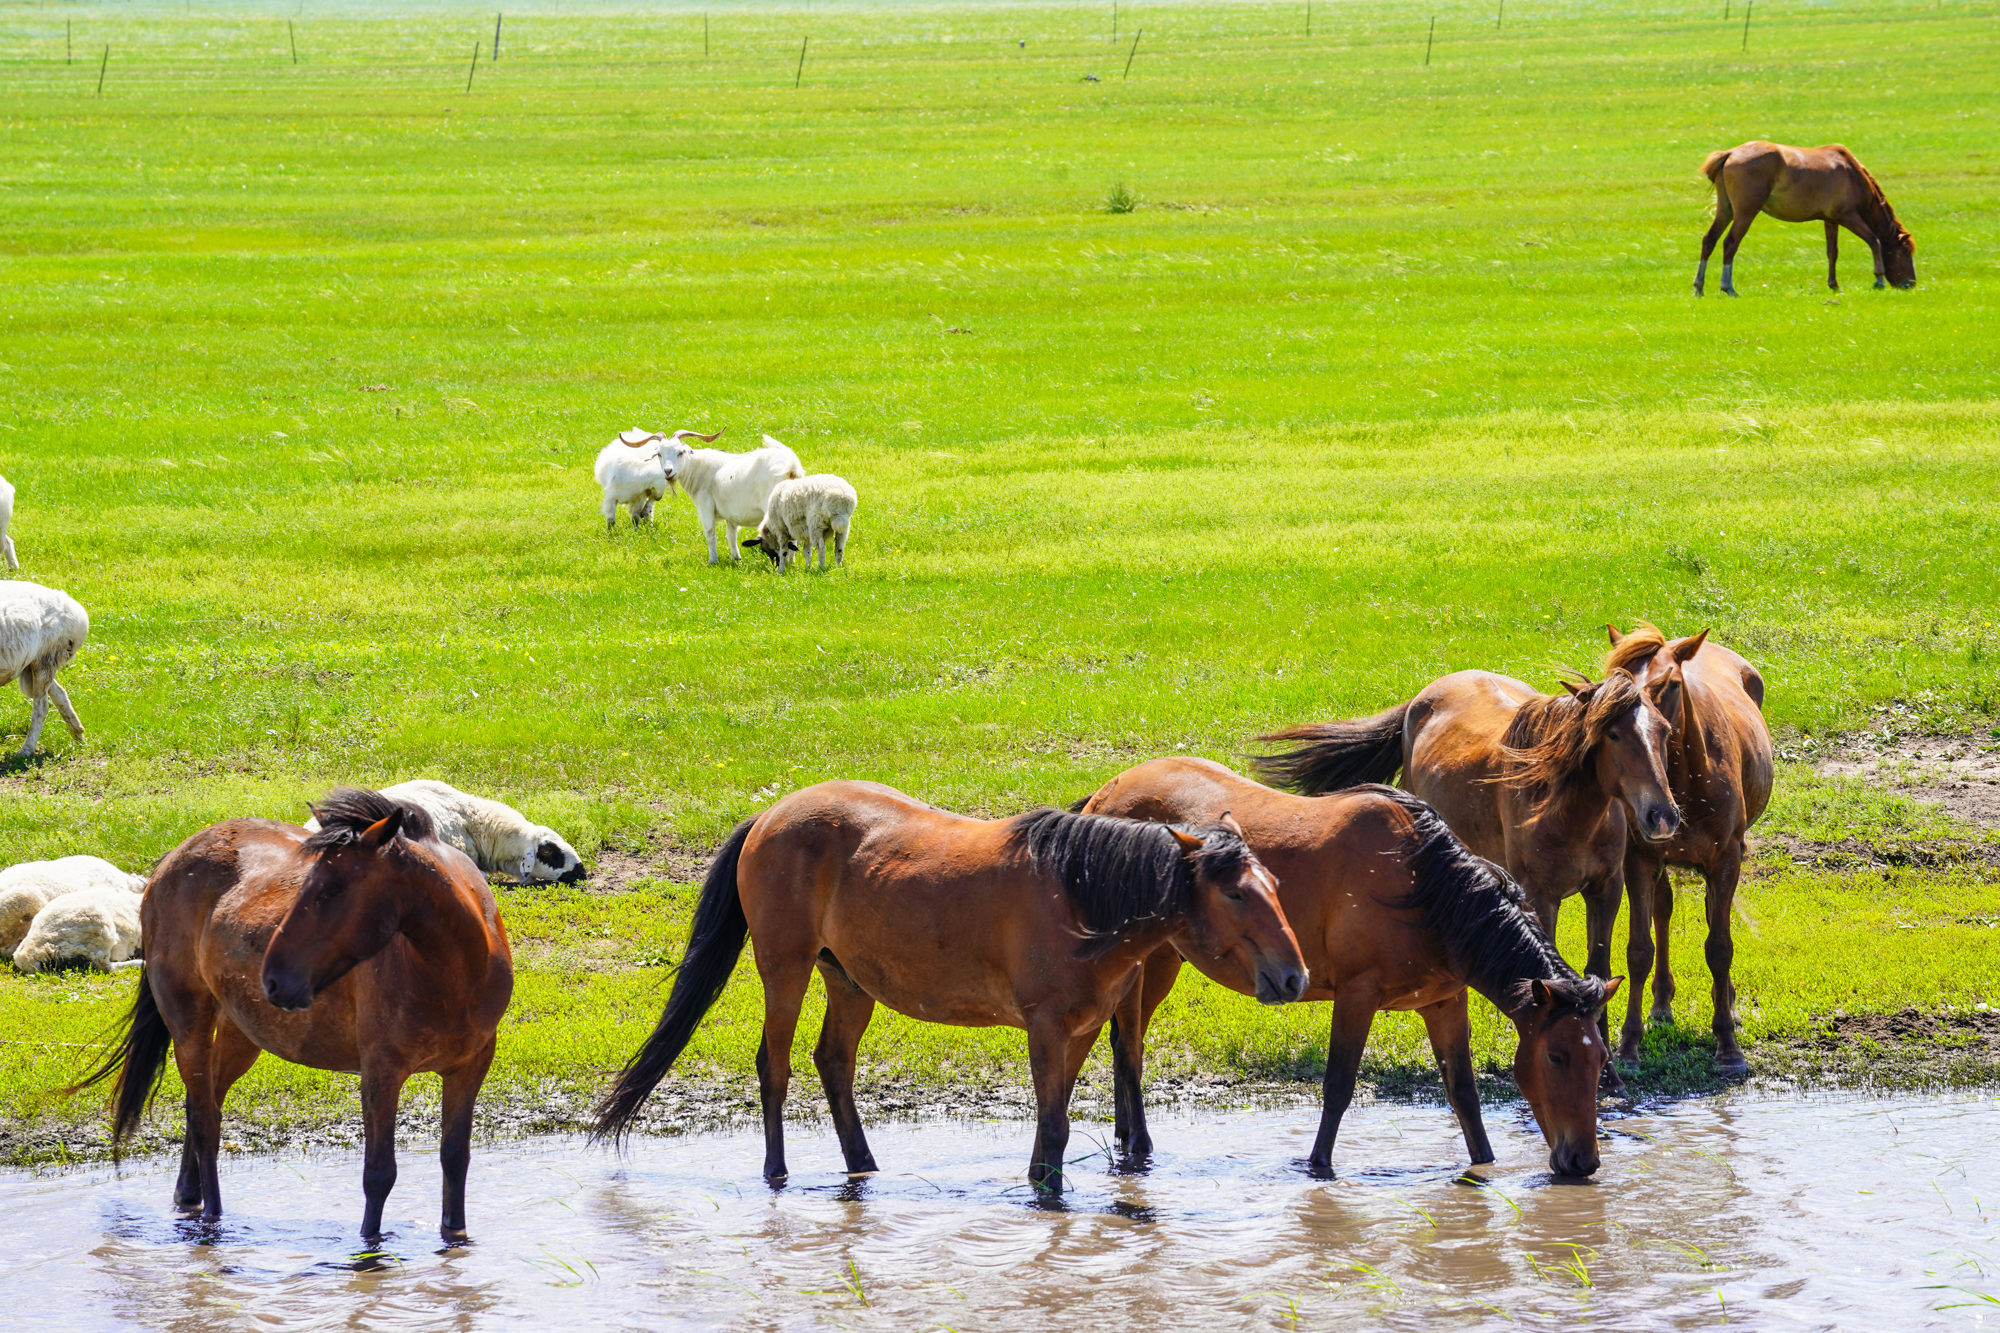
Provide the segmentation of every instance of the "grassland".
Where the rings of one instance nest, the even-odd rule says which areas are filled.
[[[637,1039],[682,936],[690,858],[775,793],[828,777],[870,777],[975,813],[1070,800],[1135,759],[1175,749],[1237,759],[1243,737],[1285,721],[1376,709],[1465,664],[1551,680],[1551,664],[1594,661],[1605,619],[1708,626],[1765,668],[1771,720],[1790,756],[1881,726],[1988,733],[1996,726],[1996,190],[1990,5],[1760,5],[1747,45],[1707,7],[1551,4],[1442,8],[1430,65],[1421,64],[1424,9],[1346,2],[1315,8],[1190,5],[1121,5],[1121,32],[1144,28],[1128,80],[1105,11],[1035,6],[726,8],[665,8],[515,15],[463,91],[482,12],[134,4],[0,7],[0,471],[16,484],[21,576],[68,589],[92,610],[92,641],[65,678],[91,733],[0,777],[0,861],[88,850],[142,866],[208,821],[245,812],[294,818],[327,785],[432,775],[505,796],[604,863],[641,869],[624,892],[508,892],[523,969],[495,1078],[501,1087],[587,1086]],[[1772,853],[1747,891],[1738,965],[1749,1035],[1798,1033],[1819,1013],[1996,1002],[1991,871],[1803,869]],[[773,433],[862,492],[850,567],[829,578],[707,566],[684,501],[651,532],[603,534],[588,467],[613,430],[634,424]],[[1826,293],[1818,230],[1761,222],[1744,247],[1737,302],[1687,293],[1709,196],[1694,171],[1705,151],[1755,137],[1850,144],[1878,173],[1919,243],[1917,290],[1873,293],[1851,242],[1842,296]],[[0,979],[0,1100],[9,1118],[85,1114],[42,1098],[118,1011],[130,978]],[[1188,987],[1165,1019],[1164,1064],[1274,1077],[1313,1072],[1325,1019]],[[1789,763],[1766,831],[1821,841],[1991,836]],[[951,1080],[1019,1067],[1017,1039],[883,1021],[865,1054],[878,1073]],[[348,1080],[263,1063],[238,1093],[239,1110],[313,1116],[352,1105]],[[756,986],[740,976],[694,1058],[747,1078]],[[1682,1023],[1707,1024],[1696,912],[1681,912]],[[1389,1081],[1423,1066],[1415,1025],[1384,1020],[1373,1068]],[[1700,1062],[1698,1038],[1662,1033],[1661,1071]],[[1482,1054],[1504,1066],[1506,1043],[1482,1015]],[[1105,211],[1121,181],[1141,206]]]

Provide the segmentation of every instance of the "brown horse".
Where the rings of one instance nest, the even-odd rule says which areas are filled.
[[[484,876],[464,853],[434,840],[429,814],[374,792],[342,788],[315,807],[318,833],[263,818],[218,823],[184,841],[157,866],[140,907],[146,960],[127,1032],[109,1059],[79,1087],[117,1076],[113,1138],[119,1143],[137,1126],[171,1051],[186,1092],[186,1134],[174,1201],[211,1221],[222,1214],[217,1167],[222,1099],[263,1050],[307,1067],[360,1073],[365,1133],[363,1236],[378,1237],[383,1205],[396,1179],[395,1124],[401,1088],[415,1072],[442,1074],[443,1236],[452,1242],[465,1237],[464,1195],[474,1103],[493,1056],[497,1026],[512,993],[510,944]]]
[[[1680,674],[1667,669],[1644,686],[1623,670],[1560,696],[1542,696],[1518,680],[1485,671],[1463,671],[1443,677],[1406,704],[1367,719],[1295,727],[1260,739],[1298,744],[1290,752],[1258,758],[1255,766],[1279,785],[1309,795],[1403,775],[1402,785],[1435,808],[1472,852],[1498,862],[1522,885],[1546,932],[1553,938],[1561,899],[1581,893],[1587,909],[1587,975],[1607,978],[1629,835],[1664,845],[1681,823],[1663,763],[1670,723],[1680,708]],[[1606,1080],[1615,1087],[1621,1082],[1612,1067]]]
[[[1760,211],[1787,222],[1823,221],[1825,227],[1829,289],[1839,291],[1836,271],[1839,229],[1844,226],[1871,247],[1876,289],[1888,283],[1906,289],[1915,286],[1914,240],[1898,221],[1877,182],[1844,146],[1834,144],[1809,149],[1754,140],[1734,148],[1709,154],[1701,171],[1716,186],[1716,216],[1704,237],[1693,293],[1702,296],[1707,265],[1718,238],[1728,229],[1724,246],[1721,291],[1734,296],[1732,266],[1743,237]]]
[[[1620,983],[1578,977],[1522,904],[1520,890],[1492,864],[1472,855],[1427,805],[1390,787],[1362,787],[1315,799],[1274,791],[1207,760],[1177,757],[1146,762],[1115,777],[1084,803],[1089,811],[1159,820],[1202,821],[1233,810],[1251,848],[1279,880],[1279,897],[1311,971],[1307,998],[1334,1001],[1321,1123],[1308,1163],[1316,1173],[1330,1172],[1333,1142],[1352,1093],[1373,1016],[1383,1009],[1421,1013],[1473,1163],[1494,1160],[1480,1114],[1469,1042],[1467,989],[1477,990],[1510,1017],[1519,1034],[1514,1076],[1549,1144],[1551,1168],[1560,1175],[1589,1175],[1598,1167],[1596,1093],[1609,1050],[1598,1031],[1599,1017]],[[1150,1152],[1139,1085],[1146,1027],[1180,971],[1181,958],[1166,945],[1147,959],[1142,982],[1121,1003],[1112,1029],[1117,1136],[1132,1155]]]
[[[1643,681],[1678,670],[1685,684],[1666,759],[1669,783],[1685,819],[1673,838],[1665,844],[1632,840],[1626,854],[1625,875],[1632,912],[1627,958],[1631,983],[1619,1059],[1636,1062],[1643,1031],[1640,1022],[1641,997],[1656,957],[1653,936],[1657,935],[1658,972],[1654,979],[1651,1021],[1670,1024],[1675,985],[1667,954],[1674,897],[1666,865],[1698,869],[1705,878],[1707,922],[1706,959],[1713,978],[1715,1065],[1722,1073],[1737,1074],[1748,1069],[1735,1035],[1731,915],[1749,828],[1767,806],[1773,783],[1773,750],[1761,709],[1765,684],[1756,669],[1734,651],[1707,641],[1707,632],[1670,642],[1654,627],[1643,623],[1628,635],[1607,625],[1612,645],[1606,669],[1630,671]]]
[[[1028,1175],[1038,1187],[1061,1190],[1072,1086],[1091,1045],[1148,955],[1170,940],[1203,971],[1270,1004],[1298,999],[1308,982],[1297,944],[1280,911],[1272,881],[1225,813],[1198,834],[1155,824],[1044,810],[1001,821],[982,821],[937,810],[878,783],[828,782],[792,794],[732,831],[706,877],[687,950],[660,1021],[599,1106],[598,1134],[622,1137],[728,982],[748,933],[766,998],[763,1037],[757,1059],[766,1142],[765,1177],[786,1177],[782,1117],[797,1017],[814,967],[825,981],[826,1015],[814,1056],[849,1173],[876,1171],[852,1094],[856,1049],[878,1001],[912,1018],[960,1026],[1009,1026],[1026,1029],[1039,1119]]]

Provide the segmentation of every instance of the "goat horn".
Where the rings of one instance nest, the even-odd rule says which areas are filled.
[[[690,430],[679,430],[674,433],[674,438],[678,440],[687,437],[695,438],[707,442],[712,442],[720,437],[724,433],[720,430],[712,434],[704,434]]]

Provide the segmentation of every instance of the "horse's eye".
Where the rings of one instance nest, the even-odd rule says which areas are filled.
[[[1558,1052],[1551,1052],[1548,1057],[1551,1064],[1559,1068],[1568,1066],[1569,1062],[1569,1057],[1566,1053]]]
[[[1224,897],[1232,902],[1240,903],[1244,901],[1244,896],[1241,891],[1232,888],[1223,890]]]
[[[1621,735],[1615,730],[1608,732],[1608,739],[1615,743],[1621,741]]]

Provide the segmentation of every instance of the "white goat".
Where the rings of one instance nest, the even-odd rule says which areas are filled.
[[[726,525],[726,546],[734,559],[741,559],[737,546],[739,528],[761,524],[767,495],[780,480],[805,477],[805,469],[793,451],[768,435],[763,435],[763,448],[740,454],[710,449],[692,450],[676,441],[669,446],[680,454],[675,476],[694,504],[708,547],[708,564],[719,564],[717,523]]]
[[[70,893],[97,888],[119,888],[135,894],[143,892],[147,877],[128,874],[109,862],[95,856],[79,855],[50,860],[21,863],[0,871],[0,959],[10,958],[29,928],[36,914],[52,900]]]
[[[26,738],[16,757],[25,758],[35,752],[52,697],[73,737],[80,740],[85,732],[62,687],[55,681],[56,673],[79,652],[89,632],[89,618],[83,607],[64,592],[21,581],[0,581],[0,685],[18,679],[21,692],[32,701],[31,717]]]
[[[438,780],[418,779],[383,788],[381,794],[423,808],[431,815],[438,840],[465,852],[484,873],[511,873],[522,882],[576,882],[587,877],[580,858],[568,842],[550,828],[529,823],[518,811],[500,802],[469,794]],[[319,829],[315,818],[304,826],[311,832]]]
[[[743,538],[743,547],[760,549],[775,562],[781,575],[787,570],[789,553],[804,549],[809,567],[816,556],[821,570],[826,568],[825,544],[828,533],[834,538],[834,566],[842,565],[852,515],[858,502],[855,490],[843,478],[830,474],[816,474],[799,479],[783,480],[773,487],[767,499],[765,514],[755,536]]]
[[[614,530],[618,506],[627,505],[634,528],[651,519],[654,505],[673,491],[678,458],[689,450],[679,442],[688,437],[711,443],[721,433],[706,435],[681,429],[670,436],[634,429],[623,432],[600,452],[594,464],[594,475],[603,492],[602,510],[609,532]]]
[[[19,569],[19,564],[14,545],[7,532],[11,521],[15,489],[4,477],[0,477],[0,553],[9,569]]]
[[[140,909],[143,895],[121,886],[101,886],[68,893],[52,900],[38,912],[13,955],[14,966],[24,974],[52,970],[81,962],[97,970],[113,971],[139,957],[142,950]]]

